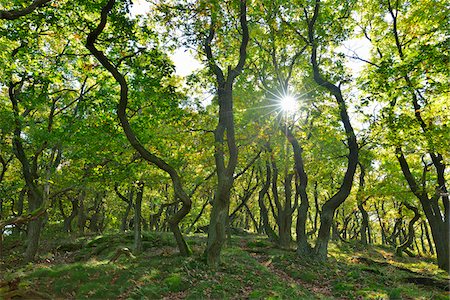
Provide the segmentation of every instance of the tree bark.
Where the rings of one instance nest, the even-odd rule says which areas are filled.
[[[34,0],[30,5],[26,7],[21,9],[9,10],[8,11],[4,10],[0,10],[0,19],[9,20],[14,20],[27,15],[31,13],[39,7],[43,6],[44,5],[53,0]]]
[[[405,202],[404,205],[410,210],[414,212],[414,216],[410,221],[408,225],[408,233],[407,238],[403,243],[396,247],[396,255],[401,257],[402,256],[402,252],[405,252],[413,243],[415,236],[415,231],[414,226],[416,222],[420,219],[420,215],[418,210],[416,207]]]
[[[172,217],[169,222],[170,227],[173,233],[181,255],[189,255],[190,252],[179,228],[179,223],[190,211],[192,203],[190,198],[184,190],[180,176],[176,170],[164,160],[147,150],[139,141],[129,123],[128,117],[126,113],[128,102],[128,85],[126,79],[104,54],[104,53],[96,48],[95,43],[98,37],[105,28],[107,21],[107,16],[115,4],[115,0],[109,0],[106,5],[102,8],[100,21],[96,28],[89,33],[86,43],[86,48],[94,55],[104,68],[108,70],[120,86],[120,100],[118,105],[117,114],[125,134],[132,147],[147,161],[155,165],[160,169],[164,171],[171,177],[175,198],[182,202],[182,206]]]
[[[258,194],[258,203],[260,210],[260,217],[262,221],[262,226],[265,232],[269,239],[271,241],[276,243],[278,239],[278,237],[270,225],[269,219],[268,210],[265,204],[264,199],[270,187],[271,177],[271,169],[269,163],[266,163],[266,177],[261,188],[261,189]]]
[[[226,239],[226,233],[230,203],[230,194],[234,179],[234,172],[237,164],[238,156],[238,149],[236,144],[234,123],[233,106],[233,83],[237,76],[242,72],[247,54],[246,50],[249,39],[249,33],[247,25],[247,15],[246,0],[240,0],[240,25],[242,32],[242,36],[239,53],[239,60],[237,64],[234,68],[228,66],[228,74],[225,76],[222,70],[216,63],[213,54],[211,46],[215,33],[216,21],[213,15],[211,18],[211,22],[208,35],[204,44],[205,51],[210,71],[216,76],[217,84],[217,92],[219,107],[219,118],[217,126],[214,132],[215,150],[214,154],[218,181],[212,208],[208,233],[207,247],[205,251],[208,266],[213,269],[217,269],[220,262],[220,255],[222,247]],[[228,148],[228,164],[225,163],[225,148]]]
[[[360,163],[359,162],[360,169],[359,184],[359,188],[357,194],[357,205],[362,217],[361,223],[360,234],[361,242],[364,246],[368,244],[369,220],[368,214],[364,207],[364,203],[366,202],[367,198],[365,198],[365,167]]]
[[[126,203],[127,203],[127,206],[125,211],[122,217],[120,230],[121,232],[125,232],[127,230],[128,218],[129,215],[132,207],[133,207],[133,200],[134,192],[132,188],[129,189],[128,194],[128,198],[126,197],[118,190],[118,186],[115,186],[114,189],[116,193],[117,196]]]
[[[358,146],[355,134],[348,115],[346,105],[341,92],[340,88],[322,77],[317,59],[317,42],[314,34],[314,30],[315,23],[319,15],[320,1],[316,0],[314,9],[314,13],[311,19],[307,19],[308,31],[308,40],[311,45],[311,63],[313,71],[313,76],[316,83],[325,88],[334,96],[339,106],[340,118],[345,130],[347,141],[347,145],[349,149],[347,168],[341,185],[337,193],[332,196],[323,206],[321,217],[321,221],[316,244],[314,250],[317,259],[322,260],[326,260],[328,249],[328,243],[330,236],[330,231],[332,224],[334,212],[347,198],[351,190],[358,161]]]
[[[135,203],[134,225],[134,238],[133,251],[136,256],[142,252],[142,244],[141,223],[141,215],[142,201],[144,189],[144,183],[142,182],[138,182],[137,185],[137,193]]]
[[[439,190],[436,190],[435,194],[430,199],[424,189],[420,189],[410,170],[409,166],[400,147],[396,147],[396,155],[401,167],[403,173],[413,194],[419,199],[426,217],[430,225],[431,233],[433,237],[437,257],[438,267],[449,273],[450,273],[450,253],[449,244],[450,232],[448,216],[445,212],[443,217],[438,202],[438,201],[441,196]]]

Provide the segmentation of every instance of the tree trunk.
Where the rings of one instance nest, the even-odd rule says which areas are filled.
[[[36,219],[29,222],[27,228],[27,239],[26,248],[24,256],[26,262],[30,262],[34,260],[38,250],[39,244],[40,235],[44,219],[40,217]],[[28,198],[29,196],[29,211],[30,213],[35,210],[39,208],[43,203],[42,199],[31,199],[32,195],[29,193]]]
[[[87,218],[86,214],[86,210],[84,205],[84,201],[86,196],[86,192],[84,189],[79,193],[78,197],[79,201],[78,217],[77,224],[79,234],[83,235],[85,230]]]
[[[211,199],[207,199],[202,206],[202,207],[199,213],[191,224],[188,228],[186,232],[186,233],[190,233],[193,229],[195,224],[198,222],[204,212],[205,209],[208,204],[210,203]]]
[[[211,21],[209,29],[209,33],[204,43],[204,47],[210,71],[216,76],[218,101],[219,107],[219,118],[217,126],[214,133],[215,149],[214,153],[218,183],[213,203],[208,231],[208,238],[206,252],[207,262],[211,269],[217,269],[220,262],[220,254],[225,238],[230,202],[230,191],[233,185],[234,173],[237,164],[238,156],[238,149],[236,144],[235,135],[233,105],[233,84],[238,75],[242,72],[245,62],[247,54],[246,50],[249,39],[249,32],[247,24],[247,13],[246,0],[240,1],[240,14],[239,18],[242,36],[239,52],[239,57],[237,65],[233,68],[229,65],[226,77],[222,70],[216,63],[211,46],[215,33],[216,27],[215,18],[211,17]],[[226,165],[225,161],[225,149],[227,149],[228,155],[228,161]]]
[[[326,260],[328,251],[328,244],[330,236],[330,231],[333,221],[334,209],[329,205],[325,204],[322,209],[320,226],[316,243],[314,250],[315,257],[319,260]]]
[[[270,187],[271,174],[271,170],[270,166],[267,162],[266,165],[266,177],[265,181],[264,181],[261,189],[258,194],[258,203],[260,210],[260,217],[262,221],[262,226],[264,230],[270,241],[274,242],[278,242],[278,238],[276,234],[270,225],[269,219],[268,210],[264,202],[264,199]]]
[[[64,219],[64,231],[67,232],[72,232],[72,221],[74,220],[78,213],[78,199],[71,199],[71,203],[72,207],[71,213],[68,217]]]
[[[299,183],[298,185],[296,181],[296,193],[300,198],[300,204],[298,207],[297,221],[296,225],[297,247],[297,255],[303,255],[311,253],[311,247],[309,244],[307,239],[306,226],[307,217],[309,209],[309,201],[308,196],[306,190],[308,182],[308,177],[306,172],[304,168],[303,155],[302,157],[303,150],[298,141],[294,136],[291,130],[286,126],[282,130],[292,147],[294,156],[294,163],[295,169],[297,173]]]
[[[315,31],[314,27],[319,15],[320,1],[316,0],[314,9],[314,13],[312,17],[307,19],[308,31],[308,40],[311,45],[311,62],[314,80],[317,84],[327,89],[335,98],[339,107],[340,119],[345,129],[347,144],[349,151],[347,158],[347,168],[341,185],[337,193],[330,198],[324,205],[322,210],[320,226],[316,245],[314,251],[319,260],[326,259],[330,232],[334,213],[337,208],[346,200],[351,190],[358,161],[358,153],[359,151],[355,133],[351,124],[346,105],[340,88],[327,80],[321,75],[319,65],[317,59],[317,41],[314,35]]]
[[[410,221],[408,225],[408,232],[407,239],[400,245],[396,248],[396,255],[401,257],[403,252],[409,247],[412,245],[414,240],[415,234],[414,226],[416,222],[420,219],[420,215],[418,210],[416,207],[409,204],[405,202],[404,204],[406,207],[414,212],[414,216]]]
[[[437,257],[438,266],[450,274],[450,250],[449,239],[450,234],[449,217],[447,208],[449,204],[444,205],[444,214],[443,216],[438,203],[439,198],[444,197],[441,194],[439,189],[436,190],[434,195],[430,198],[425,189],[420,189],[410,170],[409,166],[400,147],[396,147],[396,155],[405,178],[407,181],[410,189],[419,200],[421,204],[426,217],[428,220],[433,238]]]
[[[126,203],[127,203],[127,206],[125,212],[122,217],[120,229],[121,232],[125,232],[127,229],[128,221],[128,217],[133,206],[133,201],[134,191],[132,187],[129,188],[128,193],[128,198],[123,195],[118,189],[118,185],[115,185],[114,190],[116,194],[119,198],[120,199]]]
[[[435,253],[432,240],[429,233],[427,222],[423,221],[424,229],[425,229],[425,233],[427,240],[429,248],[429,250],[430,254],[434,255]]]
[[[358,191],[356,196],[357,198],[357,205],[362,217],[360,232],[361,243],[364,245],[368,245],[368,239],[367,235],[369,226],[369,219],[368,214],[364,207],[364,203],[365,203],[367,199],[365,199],[365,168],[360,162],[359,164],[360,168],[359,185]]]
[[[181,254],[185,253],[187,249],[187,245],[179,229],[178,224],[190,211],[192,203],[190,198],[184,190],[182,182],[178,173],[174,168],[161,158],[147,150],[140,142],[136,136],[129,122],[127,114],[128,94],[129,90],[127,80],[120,72],[116,66],[110,62],[103,52],[97,49],[95,45],[96,41],[106,26],[108,15],[113,8],[116,0],[109,0],[106,5],[102,8],[100,21],[95,29],[89,33],[86,42],[86,48],[94,55],[104,68],[108,70],[114,78],[120,85],[120,100],[117,109],[117,114],[124,132],[132,147],[147,161],[155,165],[160,169],[167,173],[171,177],[175,198],[182,202],[182,207],[173,217],[170,222],[171,227],[178,245]]]
[[[138,182],[138,186],[136,198],[135,203],[134,226],[134,237],[133,252],[137,255],[141,253],[142,251],[142,244],[141,223],[141,213],[142,201],[144,189],[144,183],[142,182]]]

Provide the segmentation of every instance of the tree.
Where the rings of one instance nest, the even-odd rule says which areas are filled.
[[[113,65],[103,52],[97,49],[95,42],[106,26],[108,13],[110,13],[115,3],[115,0],[110,0],[102,9],[100,22],[94,30],[89,33],[86,43],[86,47],[111,74],[120,85],[120,100],[118,105],[117,114],[121,123],[122,127],[129,142],[142,157],[149,162],[155,165],[170,175],[172,181],[175,195],[182,203],[182,207],[171,219],[169,223],[178,245],[181,255],[189,255],[190,251],[183,237],[178,225],[181,220],[189,213],[191,206],[191,200],[188,195],[184,190],[182,185],[180,176],[176,170],[164,160],[147,150],[139,141],[130,125],[126,112],[128,100],[128,85],[126,79],[120,72],[117,67]]]

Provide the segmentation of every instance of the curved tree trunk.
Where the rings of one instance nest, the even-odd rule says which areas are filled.
[[[265,204],[264,199],[270,187],[271,177],[271,170],[270,166],[267,162],[266,165],[266,177],[261,189],[258,194],[258,203],[260,210],[260,217],[262,221],[262,226],[264,230],[270,241],[275,242],[275,244],[278,240],[278,237],[275,232],[270,225],[269,219],[268,210]]]
[[[368,214],[364,207],[364,204],[366,201],[364,193],[365,185],[365,167],[360,163],[359,162],[360,169],[359,188],[357,194],[357,205],[362,217],[360,232],[361,243],[366,246],[368,243],[369,223],[369,219]],[[370,235],[369,238],[370,240]]]
[[[442,196],[439,190],[436,190],[435,194],[430,199],[425,189],[420,189],[410,170],[409,166],[400,147],[396,147],[396,155],[401,167],[403,173],[411,190],[421,203],[425,215],[429,222],[437,256],[438,267],[450,273],[450,256],[449,241],[450,235],[449,220],[449,216],[445,210],[443,216],[438,203],[439,198]]]
[[[300,255],[309,254],[311,251],[311,247],[309,244],[307,239],[306,226],[307,217],[309,209],[309,201],[308,196],[306,190],[308,182],[308,177],[304,167],[303,157],[302,156],[303,150],[297,140],[294,136],[291,130],[286,126],[282,130],[288,140],[292,146],[294,155],[294,161],[295,169],[297,173],[299,184],[296,184],[296,192],[300,197],[300,204],[298,207],[298,211],[296,227],[297,245],[297,254]]]
[[[18,89],[21,86],[22,82],[17,84],[11,83],[9,87],[9,97],[12,104],[14,116],[14,118],[13,152],[21,164],[22,168],[22,172],[26,183],[27,189],[29,208],[30,215],[36,214],[38,218],[34,218],[28,223],[27,240],[27,246],[24,255],[26,262],[33,261],[37,252],[39,243],[40,233],[43,221],[42,214],[46,212],[47,206],[44,202],[44,195],[37,183],[39,177],[37,173],[37,156],[40,155],[36,153],[31,164],[25,153],[22,142],[22,126],[19,108],[19,104],[17,98],[19,93]],[[43,151],[38,151],[39,153]]]
[[[411,190],[421,203],[424,212],[430,226],[436,250],[438,266],[450,274],[450,203],[449,195],[446,184],[445,171],[446,166],[442,155],[436,151],[432,137],[429,133],[430,129],[433,129],[433,122],[428,124],[422,117],[423,108],[421,104],[422,101],[426,103],[427,101],[414,85],[407,72],[402,76],[408,88],[405,90],[410,93],[415,117],[422,130],[427,141],[427,150],[430,157],[435,168],[437,180],[437,187],[434,195],[430,197],[425,191],[424,185],[420,189],[410,170],[408,164],[400,146],[396,146],[396,154],[403,173]],[[403,61],[404,57],[403,45],[398,30],[398,8],[392,6],[390,1],[388,1],[388,8],[392,21],[392,29],[399,58]],[[438,202],[440,198],[442,201],[443,212]]]
[[[328,243],[330,236],[330,231],[332,224],[334,212],[347,198],[350,193],[358,161],[358,146],[355,134],[348,115],[346,105],[339,87],[333,84],[327,80],[321,75],[317,58],[317,50],[318,46],[314,34],[314,30],[315,23],[319,15],[320,1],[316,0],[314,9],[314,13],[312,17],[307,19],[308,31],[308,40],[312,47],[311,54],[311,63],[313,71],[313,76],[316,83],[325,88],[334,96],[339,106],[340,118],[346,132],[347,145],[349,149],[347,168],[341,185],[337,193],[332,196],[323,206],[321,217],[321,221],[316,244],[314,250],[316,257],[320,260],[326,259],[328,250]]]
[[[179,223],[190,211],[192,203],[190,198],[183,188],[182,182],[178,173],[174,168],[161,158],[150,152],[140,143],[128,121],[128,117],[126,113],[128,102],[128,85],[126,79],[104,54],[104,53],[96,48],[95,43],[97,39],[104,29],[107,22],[107,16],[115,4],[115,0],[109,0],[106,5],[102,8],[100,21],[96,28],[89,33],[86,43],[86,47],[97,59],[111,74],[120,85],[120,100],[118,105],[117,114],[125,134],[132,147],[147,161],[155,165],[160,169],[166,172],[171,177],[175,198],[182,202],[182,206],[172,217],[169,222],[171,228],[178,246],[181,255],[189,255],[190,252],[179,228]]]
[[[414,206],[407,203],[403,203],[408,209],[413,211],[414,212],[414,216],[410,221],[408,225],[408,232],[407,239],[400,245],[396,247],[396,255],[398,256],[402,256],[402,252],[405,252],[413,243],[415,235],[414,224],[420,219],[420,215],[418,209]]]
[[[211,46],[215,33],[216,19],[212,16],[208,35],[204,44],[205,51],[210,71],[216,76],[217,86],[217,92],[219,107],[219,118],[217,126],[214,133],[215,149],[214,155],[218,182],[213,203],[208,231],[207,247],[205,251],[208,266],[213,269],[217,269],[220,262],[220,255],[222,247],[226,239],[226,234],[230,202],[230,194],[234,179],[234,172],[237,164],[238,156],[238,149],[236,144],[234,123],[233,106],[233,83],[237,76],[242,72],[247,55],[246,50],[249,39],[249,31],[247,25],[247,13],[246,0],[240,0],[240,14],[239,18],[242,35],[239,54],[239,60],[236,66],[233,68],[229,65],[226,77],[222,70],[216,63]],[[228,161],[226,165],[225,161],[226,148],[228,151]]]

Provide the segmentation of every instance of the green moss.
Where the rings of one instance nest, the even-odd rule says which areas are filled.
[[[402,299],[402,289],[400,288],[395,288],[390,290],[388,296],[389,294],[389,299],[395,300],[400,299]]]
[[[172,274],[168,277],[164,279],[164,282],[167,286],[170,292],[179,292],[184,290],[188,288],[187,284],[183,280],[180,274],[176,273]]]
[[[178,255],[172,237],[169,233],[152,233],[144,233],[144,242],[147,250],[135,259],[123,258],[114,263],[108,264],[111,253],[120,246],[124,245],[128,247],[132,244],[132,234],[107,234],[92,238],[80,238],[76,242],[84,245],[90,242],[90,245],[70,253],[79,258],[79,262],[50,265],[34,264],[20,265],[8,274],[8,278],[21,277],[21,289],[38,291],[49,294],[53,298],[74,298],[78,299],[93,298],[126,298],[141,299],[170,298],[172,293],[183,292],[187,299],[234,299],[238,298],[261,299],[326,299],[331,296],[325,291],[331,290],[334,298],[395,299],[399,297],[425,299],[449,299],[446,293],[434,287],[425,287],[408,283],[403,279],[409,274],[390,266],[370,265],[357,260],[354,256],[363,256],[385,262],[384,257],[389,256],[388,250],[378,247],[370,246],[365,249],[352,245],[330,245],[331,258],[326,262],[319,262],[307,257],[298,257],[295,252],[272,247],[271,243],[259,236],[233,237],[231,245],[222,251],[222,264],[217,272],[211,272],[205,262],[202,252],[205,242],[205,236],[194,235],[187,238],[190,244],[195,245],[193,255],[187,258]],[[416,258],[405,258],[399,261],[396,257],[391,263],[444,280],[448,277],[427,260]],[[311,285],[318,287],[314,293],[306,289]],[[55,240],[45,245],[55,244],[55,248],[62,243]],[[168,252],[160,254],[160,247],[168,248]],[[274,268],[285,273],[274,272]],[[103,247],[99,254],[94,253]],[[305,288],[301,282],[308,283]],[[157,249],[157,253],[151,248]]]
[[[312,282],[318,279],[316,278],[318,277],[316,273],[306,271],[299,274],[298,278],[306,282]]]

